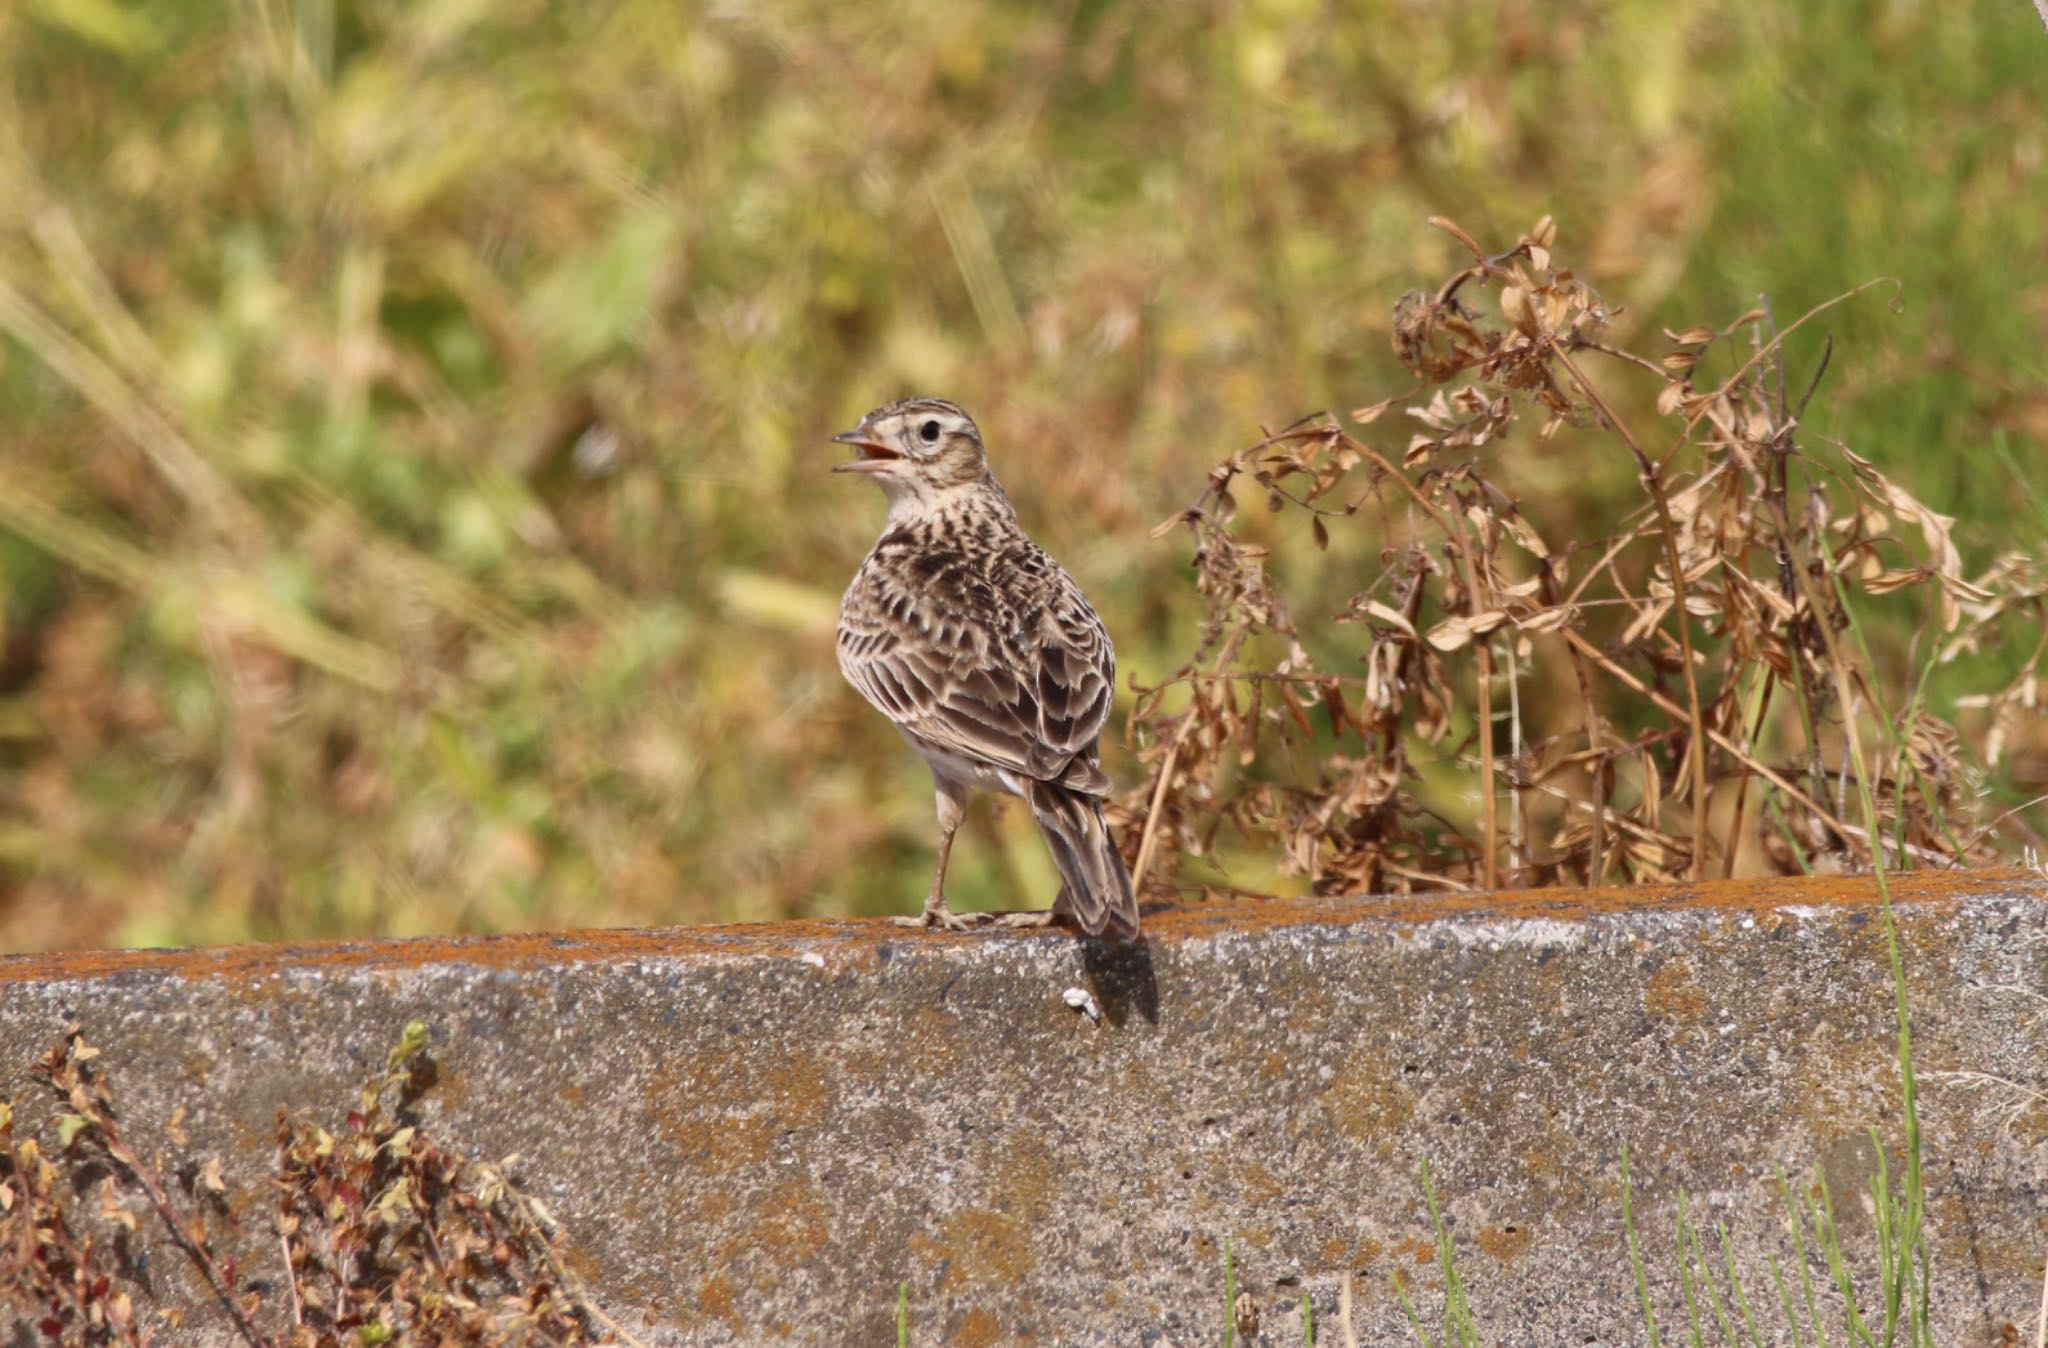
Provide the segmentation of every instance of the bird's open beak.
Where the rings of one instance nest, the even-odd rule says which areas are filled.
[[[857,428],[832,436],[834,442],[854,445],[860,452],[861,457],[835,466],[831,471],[872,473],[885,470],[889,464],[900,459],[902,455],[889,447],[864,438],[862,431]]]

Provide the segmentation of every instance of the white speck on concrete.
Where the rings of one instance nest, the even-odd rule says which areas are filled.
[[[1491,951],[1513,946],[1536,947],[1578,947],[1587,943],[1589,928],[1587,924],[1549,919],[1519,919],[1474,924],[1460,923],[1440,924],[1450,937],[1464,947],[1481,946]]]

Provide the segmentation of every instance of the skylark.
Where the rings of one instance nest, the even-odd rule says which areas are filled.
[[[890,506],[885,530],[844,594],[836,644],[843,674],[922,753],[933,773],[942,835],[936,871],[921,917],[896,921],[959,930],[984,919],[951,913],[943,891],[947,862],[970,789],[980,787],[1020,796],[1029,804],[1064,883],[1051,909],[997,919],[1005,926],[1043,925],[1064,914],[1091,936],[1111,927],[1135,936],[1140,920],[1129,875],[1103,820],[1102,801],[1111,785],[1099,762],[1098,738],[1113,701],[1114,651],[1105,627],[1070,576],[1024,534],[1011,504],[988,468],[981,434],[969,415],[953,403],[921,397],[878,408],[834,440],[856,446],[861,456],[834,470],[865,474],[882,488]]]

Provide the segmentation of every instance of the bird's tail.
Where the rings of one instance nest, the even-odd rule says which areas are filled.
[[[1125,937],[1135,937],[1139,929],[1139,915],[1130,875],[1105,823],[1100,799],[1053,783],[1032,781],[1026,797],[1064,883],[1054,909],[1068,913],[1087,935],[1098,935],[1112,927]]]

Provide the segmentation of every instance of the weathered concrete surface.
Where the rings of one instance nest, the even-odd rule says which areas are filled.
[[[1301,1342],[1295,1307],[1306,1288],[1331,1344],[1341,1275],[1357,1273],[1360,1342],[1414,1342],[1388,1281],[1401,1268],[1428,1310],[1438,1298],[1416,1168],[1426,1157],[1457,1239],[1461,1270],[1490,1343],[1623,1344],[1645,1339],[1621,1231],[1619,1155],[1631,1147],[1638,1213],[1667,1342],[1682,1319],[1670,1223],[1681,1184],[1699,1221],[1731,1226],[1767,1338],[1787,1341],[1763,1253],[1786,1255],[1772,1172],[1825,1170],[1839,1196],[1862,1185],[1873,1125],[1896,1153],[1901,1128],[1892,995],[1874,890],[1864,881],[1816,881],[1649,891],[1205,905],[1151,916],[1143,949],[1119,954],[1056,934],[924,935],[869,922],[188,952],[61,955],[0,961],[0,1063],[26,1065],[76,1008],[114,1077],[132,1134],[155,1146],[180,1103],[192,1153],[223,1152],[239,1185],[258,1181],[281,1104],[339,1111],[411,1016],[430,1021],[441,1078],[429,1125],[474,1154],[522,1156],[525,1180],[564,1223],[600,1301],[656,1342],[891,1344],[898,1280],[909,1281],[914,1344],[1215,1344],[1222,1334],[1225,1238],[1273,1345]],[[1978,1072],[2041,1091],[2048,1055],[2048,883],[2005,874],[1906,878],[1895,886],[1922,1084],[1942,1344],[1983,1344],[2032,1315],[2048,1239],[2048,1108],[2001,1111],[2005,1087],[1944,1074]],[[1105,1014],[1094,1024],[1062,997],[1088,988]]]

